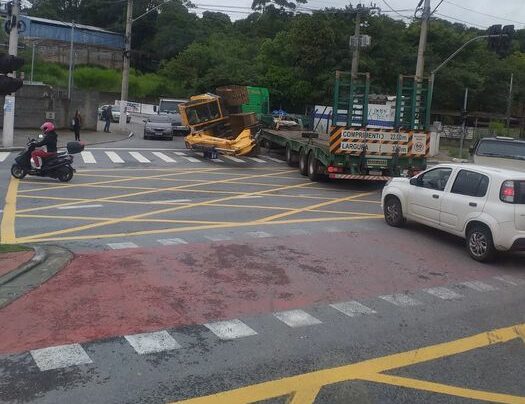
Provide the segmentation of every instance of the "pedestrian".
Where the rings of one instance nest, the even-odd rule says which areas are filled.
[[[77,109],[72,123],[74,123],[73,124],[72,128],[74,132],[76,141],[80,141],[80,128],[82,123],[82,119],[80,114],[78,110]]]
[[[107,107],[105,110],[105,123],[104,132],[109,133],[111,133],[109,129],[110,129],[110,126],[112,118],[112,108],[111,106],[107,106]]]

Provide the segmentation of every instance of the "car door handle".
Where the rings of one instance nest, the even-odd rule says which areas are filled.
[[[438,194],[434,194],[431,196],[435,199],[439,199],[439,195]]]
[[[477,207],[477,203],[473,202],[470,202],[469,205],[471,207]]]

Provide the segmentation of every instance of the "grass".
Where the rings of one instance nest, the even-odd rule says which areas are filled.
[[[20,245],[19,245],[0,244],[0,254],[4,253],[21,252],[30,251],[31,249],[27,247]]]

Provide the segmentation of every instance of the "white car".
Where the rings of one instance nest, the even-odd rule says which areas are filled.
[[[408,219],[448,232],[466,239],[467,249],[472,258],[478,261],[488,261],[495,257],[497,251],[525,251],[525,173],[517,171],[467,164],[447,164],[436,166],[412,178],[394,178],[383,188],[382,205],[386,221],[390,226],[401,227]]]

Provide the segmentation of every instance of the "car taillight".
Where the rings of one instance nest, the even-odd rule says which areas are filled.
[[[516,202],[515,201],[515,186],[514,181],[505,181],[502,186],[501,188],[500,195],[500,199],[505,202],[512,203]]]
[[[341,167],[328,166],[327,171],[330,173],[343,173],[344,169]]]

